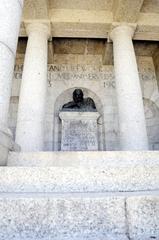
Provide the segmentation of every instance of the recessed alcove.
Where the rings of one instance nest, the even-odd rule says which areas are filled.
[[[58,150],[58,152],[61,148],[61,121],[59,117],[59,113],[62,109],[62,106],[67,102],[68,102],[72,100],[72,94],[75,89],[76,88],[70,88],[72,89],[68,89],[61,93],[57,98],[55,102],[54,113],[54,118],[53,137],[53,142],[54,150]],[[99,145],[99,150],[105,150],[105,136],[104,123],[104,119],[103,106],[99,97],[95,93],[88,89],[84,88],[82,88],[82,90],[84,94],[85,97],[90,97],[94,100],[97,110],[97,111],[100,115],[100,117],[98,120],[98,127]]]

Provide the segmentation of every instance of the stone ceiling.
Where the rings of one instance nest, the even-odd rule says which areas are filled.
[[[157,0],[145,0],[143,3],[141,10],[141,12],[142,12],[149,13],[147,12],[154,13],[159,13],[159,1]]]
[[[111,11],[113,6],[113,0],[80,0],[50,0],[48,1],[50,9],[54,8],[59,9],[76,9],[93,10],[104,10]]]
[[[141,40],[152,40],[159,41],[159,0],[86,0],[25,0],[24,7],[22,22],[21,27],[20,36],[27,36],[25,29],[26,24],[34,21],[43,22],[50,25],[51,29],[51,37],[63,37],[86,38],[108,38],[109,33],[114,26],[121,24],[133,24],[136,28],[134,39]]]

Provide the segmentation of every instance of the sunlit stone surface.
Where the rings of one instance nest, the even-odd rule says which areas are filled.
[[[99,113],[95,112],[61,112],[60,115],[59,115],[62,121],[62,129],[61,150],[64,151],[93,151],[98,150],[98,135],[97,120],[99,117]]]

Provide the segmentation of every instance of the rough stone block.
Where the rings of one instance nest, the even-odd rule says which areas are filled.
[[[158,189],[159,175],[159,169],[154,169],[157,167],[152,167],[148,168],[140,167],[132,169],[127,168],[123,168],[115,167],[117,168],[107,167],[102,168],[78,167],[79,168],[71,167],[61,167],[39,168],[35,167],[33,168],[13,167],[11,168],[0,168],[0,192],[42,192],[56,193],[65,192],[110,192],[145,191],[155,191]]]
[[[57,196],[51,196],[47,197],[43,196],[32,196],[28,197],[24,196],[19,197],[13,196],[9,197],[5,196],[0,198],[0,239],[7,240],[48,240],[52,239],[55,240],[73,239],[78,240],[94,240],[113,239],[111,240],[127,239],[125,233],[126,231],[124,205],[124,197],[94,197],[92,198],[88,196],[84,197],[78,196],[72,197],[74,196],[69,197],[64,195],[63,197]]]
[[[19,151],[19,147],[13,142],[11,133],[8,128],[7,130],[5,127],[0,127],[0,166],[4,166],[7,165],[8,155],[9,151],[11,150],[11,151],[15,150]]]
[[[132,197],[127,199],[127,216],[129,228],[130,239],[135,240],[140,240],[159,239],[159,196],[142,196],[138,197]]]

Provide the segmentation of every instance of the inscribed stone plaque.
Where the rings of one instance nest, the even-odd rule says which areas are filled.
[[[99,113],[97,112],[60,112],[59,116],[62,121],[62,129],[61,150],[64,151],[93,151],[98,150],[98,137],[97,120],[99,117]]]

